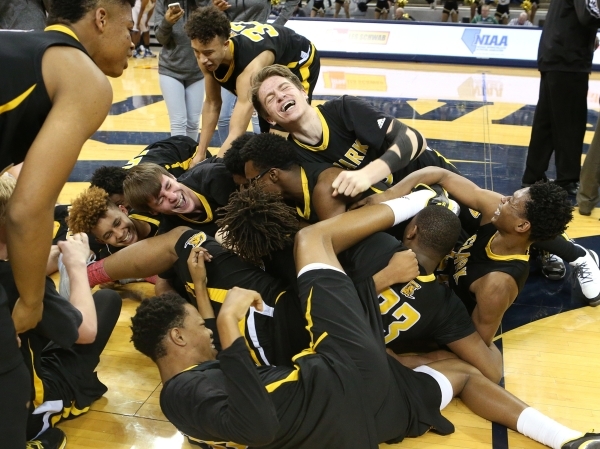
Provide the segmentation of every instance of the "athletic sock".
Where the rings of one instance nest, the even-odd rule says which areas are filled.
[[[420,190],[422,191],[413,192],[405,196],[380,203],[390,207],[394,213],[395,217],[394,226],[413,217],[414,216],[427,206],[427,202],[435,195],[435,192],[428,190]]]
[[[90,288],[97,285],[113,281],[106,273],[104,269],[104,259],[101,260],[88,265],[87,270]]]
[[[581,437],[584,434],[568,428],[543,414],[532,407],[527,407],[520,415],[518,419],[517,426],[518,432],[534,440],[554,449],[561,449],[562,445],[568,441]]]

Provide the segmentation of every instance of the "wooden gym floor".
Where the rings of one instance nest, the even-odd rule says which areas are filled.
[[[482,186],[507,194],[519,188],[539,86],[539,73],[533,70],[462,66],[323,60],[319,83],[314,98],[319,101],[345,94],[362,96],[424,134],[430,145],[451,159],[465,175]],[[552,282],[544,279],[534,266],[526,287],[503,321],[503,334],[497,341],[504,353],[505,387],[531,405],[569,426],[584,431],[600,427],[600,308],[587,308],[581,298],[571,294],[570,281]],[[183,448],[191,447],[161,413],[158,403],[161,386],[158,371],[150,360],[135,351],[130,342],[129,324],[140,297],[153,294],[148,284],[132,284],[122,288],[124,298],[121,316],[98,366],[99,377],[109,388],[107,394],[93,405],[86,415],[58,424],[68,435],[68,448]],[[60,198],[60,203],[67,203],[86,187],[90,174],[99,166],[105,164],[121,165],[149,144],[169,135],[169,121],[159,87],[156,59],[133,60],[122,78],[111,80],[114,91],[113,108],[101,128],[84,147],[77,165]],[[434,446],[442,448],[533,448],[542,446],[500,426],[492,424],[474,415],[458,400],[454,400],[443,413],[456,425],[456,433],[446,437],[430,434],[382,448],[422,448]],[[589,218],[578,214],[567,232],[580,243],[600,253],[600,211],[598,207]],[[590,80],[588,126],[585,141],[589,145],[596,126],[600,93],[600,76],[593,74]]]

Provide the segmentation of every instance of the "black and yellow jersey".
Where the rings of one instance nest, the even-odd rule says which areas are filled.
[[[184,174],[190,167],[191,160],[196,153],[198,143],[188,136],[172,136],[170,137],[153,143],[140,152],[137,156],[130,160],[127,164],[122,167],[125,169],[129,169],[141,163],[153,163],[163,167],[177,178]]]
[[[307,93],[311,94],[318,77],[320,65],[317,52],[313,44],[303,36],[284,26],[275,25],[256,22],[231,22],[230,49],[232,60],[229,66],[219,66],[213,75],[217,82],[231,92],[237,95],[236,84],[237,78],[250,63],[260,54],[266,51],[274,53],[274,64],[280,64],[288,67],[301,81]]]
[[[56,25],[47,28],[45,32],[26,32],[0,31],[0,59],[2,63],[0,70],[0,146],[0,170],[23,162],[30,147],[41,128],[52,106],[51,101],[46,90],[42,74],[42,59],[46,50],[53,46],[68,46],[76,48],[87,54],[74,33],[65,26]]]
[[[524,286],[529,273],[529,255],[497,255],[492,252],[491,245],[497,230],[492,222],[479,227],[478,231],[466,241],[459,250],[453,253],[447,261],[446,269],[451,287],[464,303],[471,314],[477,302],[474,294],[470,291],[470,287],[473,282],[491,272],[502,272],[511,276],[515,280],[519,293]]]
[[[271,276],[252,264],[244,261],[234,253],[224,248],[212,237],[200,231],[190,230],[182,234],[174,248],[179,258],[173,267],[172,272],[184,285],[191,303],[196,305],[195,287],[188,268],[187,261],[190,253],[194,247],[203,246],[212,256],[212,260],[205,264],[207,275],[207,289],[215,315],[217,316],[227,293],[233,287],[239,287],[259,292],[264,302],[264,308],[262,312],[251,308],[240,325],[255,363],[262,365],[273,364],[290,364],[291,356],[305,348],[308,341],[302,314],[297,296],[288,291],[286,284]],[[160,277],[169,277],[169,272]]]
[[[185,226],[204,231],[209,235],[214,236],[218,229],[215,222],[217,218],[216,210],[220,207],[227,205],[230,194],[234,192],[237,187],[233,180],[232,176],[223,163],[215,162],[199,164],[190,169],[178,178],[178,182],[191,189],[201,202],[203,208],[203,212],[190,214],[165,215],[161,216],[161,223],[158,234],[164,233],[178,226]]]

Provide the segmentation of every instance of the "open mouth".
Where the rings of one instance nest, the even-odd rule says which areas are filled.
[[[286,112],[296,105],[296,103],[294,100],[290,100],[283,104],[283,105],[281,109],[282,112]]]
[[[131,243],[133,239],[133,234],[129,231],[127,231],[127,234],[121,239],[119,243],[123,245],[127,245]]]
[[[183,193],[180,194],[180,198],[179,200],[175,206],[175,209],[179,209],[185,204],[185,200],[183,194]]]

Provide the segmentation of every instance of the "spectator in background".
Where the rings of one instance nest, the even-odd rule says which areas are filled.
[[[153,16],[156,0],[136,0],[135,5],[132,11],[132,16],[134,24],[134,27],[132,31],[132,40],[136,47],[133,56],[136,58],[155,58],[156,56],[150,49],[149,19]]]
[[[49,0],[2,0],[0,3],[0,29],[27,30],[43,31],[46,25],[46,13],[49,7]]]
[[[204,76],[197,64],[190,40],[184,30],[184,25],[191,12],[198,6],[194,0],[179,0],[179,7],[167,7],[173,0],[157,0],[154,24],[156,37],[163,46],[159,59],[159,83],[166,104],[170,122],[171,135],[185,135],[197,142],[200,117],[204,99]]]
[[[599,118],[593,140],[588,150],[580,175],[580,187],[577,193],[577,201],[579,208],[579,214],[589,216],[594,208],[600,203],[600,196],[599,192],[600,186],[600,118]]]
[[[498,22],[505,25],[508,23],[508,19],[510,15],[509,4],[511,0],[497,0],[498,2],[495,13],[495,17]]]
[[[395,20],[402,20],[415,21],[415,19],[407,13],[405,13],[404,9],[400,7],[397,7],[395,11]]]
[[[450,16],[453,22],[458,22],[458,2],[455,0],[446,0],[443,7],[442,22],[447,22]]]
[[[519,26],[532,27],[533,25],[528,19],[528,14],[525,12],[521,12],[518,18],[515,18],[511,20],[508,24],[508,25],[513,26]]]
[[[267,0],[232,0],[230,3],[225,0],[213,0],[213,5],[225,12],[231,22],[237,21],[250,22],[254,21],[262,23],[266,23],[271,11],[271,2]],[[237,97],[223,87],[221,93],[222,103],[218,123],[218,133],[221,143],[225,142],[229,134],[229,126],[231,115],[237,101]],[[301,0],[288,0],[283,4],[279,14],[273,23],[282,27],[293,14]],[[258,116],[255,112],[252,117],[252,125],[254,133],[260,133],[260,129],[258,121]]]
[[[498,24],[498,22],[495,17],[489,15],[489,5],[482,5],[481,8],[481,14],[476,15],[471,22],[472,23],[494,24]]]
[[[596,35],[600,22],[600,11],[596,0],[560,0],[550,4],[539,45],[538,56],[538,68],[541,73],[539,99],[535,112],[525,170],[522,179],[522,186],[526,187],[546,178],[546,172],[553,152],[555,153],[556,183],[564,188],[571,195],[576,195],[580,174],[582,149],[587,120],[587,98],[589,74],[591,70]]]

